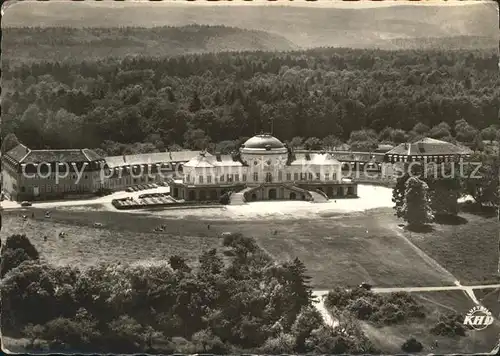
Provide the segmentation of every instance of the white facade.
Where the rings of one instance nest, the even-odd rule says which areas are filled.
[[[246,142],[240,150],[239,155],[209,156],[202,153],[188,162],[184,166],[184,178],[183,183],[187,185],[220,185],[242,183],[249,186],[267,183],[318,183],[322,182],[329,183],[341,183],[341,164],[328,153],[307,153],[293,154],[287,147],[271,135],[257,135]]]

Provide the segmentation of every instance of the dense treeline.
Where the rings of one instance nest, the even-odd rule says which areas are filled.
[[[130,144],[159,150],[172,145],[194,148],[207,147],[211,143],[251,136],[261,130],[269,130],[269,119],[274,121],[274,134],[286,141],[298,136],[320,138],[333,137],[346,142],[354,131],[364,129],[377,140],[397,142],[415,133],[415,127],[438,138],[455,137],[461,141],[470,141],[478,138],[478,130],[489,129],[489,139],[495,139],[499,116],[500,102],[500,86],[496,54],[492,51],[374,51],[324,48],[307,51],[279,53],[259,52],[206,54],[166,58],[143,57],[74,63],[66,62],[42,62],[29,64],[5,63],[3,75],[5,94],[2,105],[3,127],[2,134],[15,133],[19,140],[33,147],[88,147],[122,151]],[[460,139],[457,135],[457,126],[473,132]],[[396,139],[386,131],[396,131]]]
[[[369,353],[375,350],[356,322],[348,319],[341,320],[341,328],[333,329],[324,324],[321,314],[312,305],[312,295],[304,265],[297,259],[283,263],[276,263],[249,238],[236,234],[224,237],[221,252],[214,249],[201,254],[197,266],[188,266],[180,256],[171,256],[168,262],[155,266],[133,266],[126,264],[101,264],[82,270],[72,267],[57,267],[42,262],[28,238],[22,234],[8,237],[2,249],[2,270],[1,293],[3,310],[2,319],[2,334],[15,337],[21,335],[28,338],[30,348],[54,352],[101,352],[120,353],[141,352],[171,354],[213,353],[217,354],[255,352],[267,354],[308,353]]]

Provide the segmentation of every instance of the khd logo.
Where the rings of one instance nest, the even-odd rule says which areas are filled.
[[[469,311],[466,315],[463,324],[467,325],[476,330],[482,330],[484,329],[493,323],[493,318],[491,312],[487,309],[482,306],[476,306]]]

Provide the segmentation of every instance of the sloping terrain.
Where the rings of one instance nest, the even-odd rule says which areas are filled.
[[[195,53],[230,51],[284,51],[298,48],[283,37],[262,31],[241,29],[221,26],[191,26],[179,27],[159,27],[152,29],[127,27],[123,28],[61,28],[56,27],[42,28],[7,28],[3,30],[2,55],[9,59],[57,60],[58,61],[66,59],[85,60],[112,56],[119,57],[139,55],[160,56],[171,56]]]
[[[241,28],[260,30],[286,37],[290,41],[302,48],[320,47],[324,46],[364,48],[369,47],[394,48],[408,47],[407,42],[401,46],[391,41],[396,38],[401,39],[445,38],[454,37],[453,45],[460,44],[459,36],[487,37],[494,40],[498,38],[497,6],[493,3],[482,3],[471,5],[445,6],[399,5],[365,8],[361,5],[356,8],[325,7],[317,5],[303,6],[208,6],[185,4],[168,4],[156,3],[154,7],[136,3],[56,2],[58,3],[43,3],[17,4],[8,9],[3,20],[4,26],[56,26],[89,27],[101,26],[108,27],[133,26],[147,27],[164,26],[183,26],[191,24],[223,25]]]

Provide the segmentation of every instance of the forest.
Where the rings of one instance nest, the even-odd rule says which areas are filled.
[[[312,304],[312,292],[304,264],[299,260],[277,263],[250,238],[237,234],[224,237],[220,250],[212,249],[201,253],[197,268],[190,267],[181,256],[173,255],[160,265],[130,265],[126,263],[112,263],[96,265],[88,269],[80,269],[74,266],[52,266],[43,261],[36,249],[25,235],[12,235],[5,240],[1,253],[2,281],[0,288],[3,303],[2,336],[25,337],[29,351],[123,353],[192,354],[198,353],[227,354],[260,353],[266,354],[317,353],[358,354],[376,351],[355,319],[346,315],[341,321],[342,328],[335,330],[324,324],[321,314]]]
[[[72,61],[22,63],[4,60],[2,113],[3,121],[2,137],[12,133],[20,141],[32,148],[96,148],[103,154],[117,154],[183,148],[213,149],[235,145],[245,138],[273,127],[273,134],[286,142],[298,137],[326,146],[348,142],[354,149],[371,149],[378,143],[397,143],[420,136],[427,136],[474,145],[483,140],[495,140],[499,134],[500,86],[496,51],[457,51],[392,51],[337,48],[319,48],[305,51],[271,52],[256,51],[195,54],[182,56],[109,58],[76,62]]]

